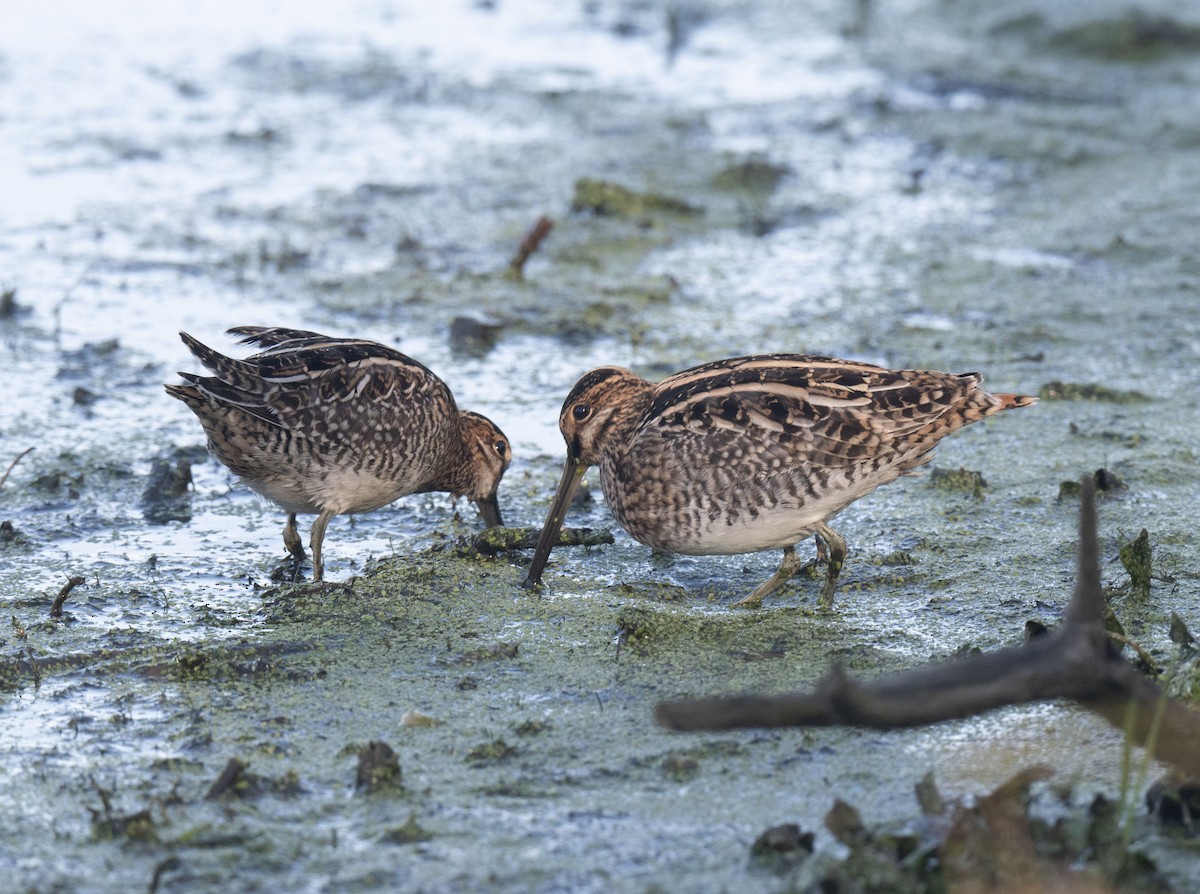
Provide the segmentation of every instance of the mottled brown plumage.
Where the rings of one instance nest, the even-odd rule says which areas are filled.
[[[447,385],[426,367],[398,351],[375,342],[274,327],[236,327],[227,333],[266,349],[243,360],[226,357],[183,332],[180,338],[214,376],[179,373],[189,385],[166,385],[167,392],[185,402],[198,417],[208,437],[209,450],[252,489],[278,504],[289,514],[283,540],[297,562],[306,558],[296,527],[297,513],[318,513],[310,536],[315,581],[323,577],[322,546],[326,525],[334,515],[374,510],[408,494],[442,490],[475,501],[488,526],[500,524],[496,490],[512,456],[507,438],[488,418],[459,410]]]
[[[686,554],[737,554],[772,548],[785,550],[780,571],[738,604],[755,607],[799,569],[794,544],[814,533],[829,549],[829,566],[821,602],[830,603],[846,552],[845,540],[827,524],[846,505],[929,460],[938,441],[962,426],[1010,408],[1030,405],[1036,398],[985,392],[978,373],[953,374],[918,370],[890,370],[864,363],[810,355],[775,354],[725,359],[680,372],[656,384],[620,367],[601,367],[584,374],[565,400],[559,420],[568,451],[566,467],[537,546],[526,586],[537,585],[575,489],[588,466],[599,465],[602,488],[615,519],[638,541],[659,549]]]

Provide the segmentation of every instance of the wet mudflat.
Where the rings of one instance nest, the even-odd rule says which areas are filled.
[[[1200,22],[1185,4],[893,4],[881,9],[793,3],[364,5],[343,17],[312,9],[128,7],[125,18],[82,6],[64,23],[31,6],[0,41],[0,256],[1,474],[30,446],[0,487],[0,754],[0,871],[18,891],[239,890],[796,890],[802,870],[752,861],[751,844],[766,828],[795,821],[830,855],[840,850],[822,820],[838,797],[876,824],[915,816],[914,785],[931,769],[946,797],[979,795],[1035,762],[1056,768],[1043,790],[1051,804],[1120,795],[1122,735],[1067,706],[1031,706],[917,732],[779,731],[680,736],[654,728],[651,710],[664,697],[807,687],[835,660],[863,675],[1019,641],[1027,620],[1055,624],[1071,591],[1076,511],[1060,483],[1103,468],[1120,481],[1099,503],[1106,580],[1125,631],[1165,665],[1172,611],[1200,629],[1194,526],[1200,315],[1196,315]],[[730,607],[773,570],[779,556],[659,557],[615,529],[614,544],[556,550],[540,595],[519,589],[528,552],[476,555],[455,545],[479,529],[471,506],[423,496],[329,527],[326,585],[292,584],[283,568],[282,518],[203,456],[200,426],[160,386],[196,366],[174,334],[181,328],[222,349],[227,326],[271,323],[376,338],[418,357],[513,438],[516,459],[499,493],[510,525],[540,525],[563,457],[555,420],[563,396],[585,368],[619,362],[654,377],[719,356],[781,350],[836,354],[897,366],[984,371],[990,389],[1042,394],[1042,403],[958,433],[940,446],[933,471],[982,473],[903,479],[848,509],[839,521],[852,551],[834,609],[816,610],[819,581],[800,579],[756,613]],[[1132,838],[1180,891],[1198,884],[1194,847],[1141,817]],[[1148,593],[1135,589],[1118,553],[1146,528],[1152,559]],[[555,225],[516,278],[504,274],[525,233],[545,214]],[[567,523],[613,527],[598,491]],[[73,575],[84,577],[51,619],[53,599]]]

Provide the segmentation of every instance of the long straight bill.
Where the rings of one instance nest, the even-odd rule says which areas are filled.
[[[536,546],[531,567],[522,587],[533,588],[540,584],[543,571],[548,560],[551,549],[556,542],[564,521],[566,512],[587,468],[579,463],[578,459],[569,455],[563,470],[563,474]]]
[[[482,518],[483,518],[486,527],[494,527],[502,525],[502,521],[498,503],[497,495],[494,494],[489,497],[476,501],[476,505]]]

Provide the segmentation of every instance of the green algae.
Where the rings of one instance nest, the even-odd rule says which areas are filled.
[[[383,831],[379,838],[379,842],[396,845],[401,845],[417,843],[428,841],[434,837],[432,833],[419,823],[415,814],[410,814],[408,820],[402,824],[389,827]]]
[[[732,162],[717,172],[711,179],[711,183],[714,188],[721,190],[743,191],[748,193],[769,195],[775,191],[781,183],[793,171],[786,165],[777,163],[762,155],[753,155]]]
[[[474,556],[492,556],[517,550],[527,550],[535,547],[541,529],[495,526],[455,541],[450,548],[456,556],[463,558]],[[578,528],[562,527],[554,548],[578,546],[590,547],[613,543],[613,535],[610,529],[593,530],[588,528]]]
[[[683,200],[651,192],[638,192],[616,183],[592,178],[580,178],[575,184],[571,208],[575,212],[587,211],[596,214],[632,218],[639,218],[656,214],[691,216],[702,214],[703,209]]]
[[[1131,594],[1137,598],[1149,598],[1152,573],[1152,550],[1148,530],[1143,528],[1137,537],[1121,545],[1119,549],[1119,557],[1122,565],[1130,576]]]
[[[1200,25],[1167,15],[1157,15],[1142,9],[1132,8],[1126,12],[1060,29],[1047,39],[1047,45],[1051,48],[1114,61],[1145,63],[1157,61],[1175,54],[1200,54]]]
[[[93,821],[92,838],[98,841],[117,839],[132,842],[155,843],[159,840],[157,824],[147,809],[128,815],[112,815],[107,813],[102,816],[96,816]]]
[[[519,754],[519,749],[509,744],[502,737],[493,740],[475,745],[469,748],[464,758],[467,763],[474,766],[488,765],[507,762]]]
[[[544,733],[552,728],[552,724],[548,721],[537,719],[527,719],[513,727],[513,731],[520,737],[536,736]]]
[[[1038,390],[1038,398],[1046,400],[1075,401],[1099,401],[1118,404],[1133,404],[1146,402],[1152,398],[1140,392],[1132,390],[1119,390],[1095,383],[1062,382],[1056,380],[1042,385]]]

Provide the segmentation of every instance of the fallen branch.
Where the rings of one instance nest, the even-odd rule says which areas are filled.
[[[744,696],[661,702],[655,716],[661,725],[687,731],[758,727],[853,725],[878,729],[906,728],[970,716],[1005,705],[1068,698],[1097,713],[1132,737],[1134,742],[1193,778],[1200,778],[1200,715],[1178,700],[1168,698],[1157,685],[1119,658],[1104,631],[1105,603],[1100,583],[1094,490],[1090,477],[1081,483],[1077,581],[1061,627],[1020,647],[933,664],[859,683],[835,666],[812,693],[773,697]]]

